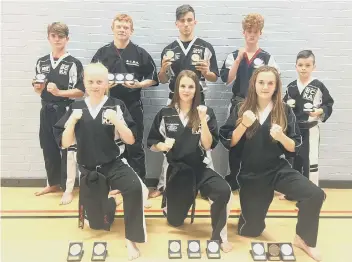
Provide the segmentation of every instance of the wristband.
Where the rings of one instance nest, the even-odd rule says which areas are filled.
[[[244,127],[248,129],[248,126],[244,125],[241,121],[241,123]]]

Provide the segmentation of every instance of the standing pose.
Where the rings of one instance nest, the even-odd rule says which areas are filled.
[[[68,150],[60,150],[55,141],[53,134],[53,127],[58,120],[64,115],[68,106],[72,103],[74,98],[82,97],[85,91],[82,79],[82,74],[83,68],[81,62],[66,52],[66,46],[69,40],[69,30],[66,24],[55,22],[48,26],[47,32],[49,42],[52,48],[52,53],[38,59],[36,66],[36,77],[32,82],[35,92],[39,94],[41,98],[42,107],[40,113],[40,131],[39,133],[40,145],[43,151],[46,172],[47,174],[47,185],[42,191],[34,193],[38,196],[52,192],[56,192],[60,189],[60,185],[65,192],[61,200],[62,205],[72,202],[72,193],[76,172],[76,163],[74,159],[75,150],[72,147]]]
[[[110,96],[120,99],[124,102],[134,121],[136,123],[137,131],[134,144],[127,146],[125,154],[130,165],[145,183],[146,170],[145,165],[145,154],[143,144],[143,134],[144,130],[143,115],[143,106],[141,98],[141,90],[148,87],[158,85],[158,80],[156,66],[151,56],[146,50],[132,42],[130,38],[134,30],[132,18],[126,14],[119,14],[114,19],[112,23],[112,31],[114,35],[114,41],[100,48],[92,58],[92,62],[100,62],[106,66],[110,74],[115,77],[109,81],[111,83],[109,92]]]
[[[299,52],[296,59],[296,68],[298,75],[298,79],[292,82],[288,86],[284,101],[293,108],[302,136],[302,145],[298,153],[294,158],[293,163],[293,167],[317,185],[319,184],[318,161],[320,137],[319,120],[325,123],[332,113],[332,108],[334,101],[325,85],[317,79],[312,77],[312,73],[315,68],[315,57],[312,51],[308,50],[304,50]]]
[[[274,190],[288,195],[297,201],[298,213],[298,220],[296,228],[296,236],[294,242],[298,247],[303,249],[307,254],[317,261],[321,260],[319,252],[316,247],[320,212],[325,196],[324,191],[292,168],[285,156],[295,153],[302,143],[295,116],[290,107],[282,102],[281,80],[278,72],[274,67],[264,66],[255,71],[250,81],[247,98],[236,106],[228,118],[225,125],[220,128],[220,139],[226,148],[236,147],[240,156],[240,169],[236,177],[239,187],[241,210],[238,227],[238,233],[243,236],[258,237],[265,228],[265,218],[274,195]]]

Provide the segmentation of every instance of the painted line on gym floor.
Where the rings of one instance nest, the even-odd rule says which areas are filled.
[[[69,218],[73,218],[77,219],[79,217],[77,216],[70,216],[65,215],[61,216],[0,216],[1,219],[56,219]],[[352,219],[352,216],[320,216],[321,219]],[[266,218],[297,218],[297,216],[293,216],[275,215],[268,215],[270,216],[266,216]],[[161,215],[145,215],[146,218],[164,218],[164,215],[160,214]],[[195,215],[195,218],[211,218],[211,216],[209,215]],[[231,215],[228,217],[233,218],[237,218],[240,216],[238,215]],[[115,215],[115,218],[124,218],[124,216],[122,215]],[[189,214],[187,217],[190,218]]]
[[[0,214],[24,214],[29,213],[27,214],[34,213],[52,213],[50,214],[57,213],[57,214],[64,213],[78,213],[78,210],[0,210]],[[352,214],[352,210],[323,210],[319,213],[324,214]],[[268,211],[268,213],[296,213],[298,212],[297,208],[296,210],[287,210],[273,209]],[[144,212],[147,213],[162,213],[162,209],[145,209]],[[210,213],[210,210],[195,210],[196,213]],[[230,213],[239,213],[242,211],[239,209],[234,209],[236,210],[231,210]],[[123,209],[119,209],[115,211],[118,212],[123,212]]]

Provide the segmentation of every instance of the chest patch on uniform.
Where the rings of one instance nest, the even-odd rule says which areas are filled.
[[[59,74],[63,75],[67,75],[69,67],[69,65],[62,64],[60,67]]]
[[[303,94],[302,98],[312,102],[313,101],[315,96],[317,92],[317,88],[315,87],[313,87],[307,86],[304,91]]]
[[[264,61],[263,60],[259,58],[255,58],[253,64],[254,62],[254,68],[258,68],[264,65]]]
[[[170,124],[166,124],[166,127],[169,132],[177,132],[178,126],[180,124],[174,123]]]
[[[139,62],[138,61],[130,60],[126,60],[126,64],[129,65],[138,67],[139,66]]]
[[[50,71],[50,66],[49,65],[45,65],[41,67],[41,72],[44,73],[49,73]]]

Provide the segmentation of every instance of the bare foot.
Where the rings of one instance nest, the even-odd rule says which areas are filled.
[[[147,209],[151,208],[152,206],[151,202],[148,200],[147,199],[144,203],[144,207]]]
[[[109,193],[109,195],[116,195],[122,193],[118,190],[111,190]]]
[[[136,243],[131,241],[127,239],[125,239],[126,243],[126,246],[128,254],[128,260],[132,260],[136,259],[140,256],[140,252],[136,245]]]
[[[301,249],[305,252],[312,258],[316,261],[322,261],[322,259],[321,255],[319,251],[316,247],[311,247],[307,246],[307,245],[302,238],[297,235],[296,234],[293,245],[294,244],[297,247]]]
[[[153,191],[149,193],[149,198],[155,198],[160,196],[161,194],[162,196],[162,192],[156,189],[156,190]]]
[[[62,197],[61,200],[60,205],[65,205],[71,203],[73,199],[73,193],[71,192],[64,192]]]
[[[283,194],[281,194],[278,196],[279,200],[286,200],[286,196]]]
[[[230,252],[233,248],[232,244],[229,242],[223,242],[223,244],[222,242],[220,246],[222,250],[222,251],[226,253]]]
[[[60,186],[58,185],[54,185],[56,186],[49,186],[45,187],[42,191],[36,192],[35,191],[35,196],[39,196],[44,195],[46,194],[60,191]]]

